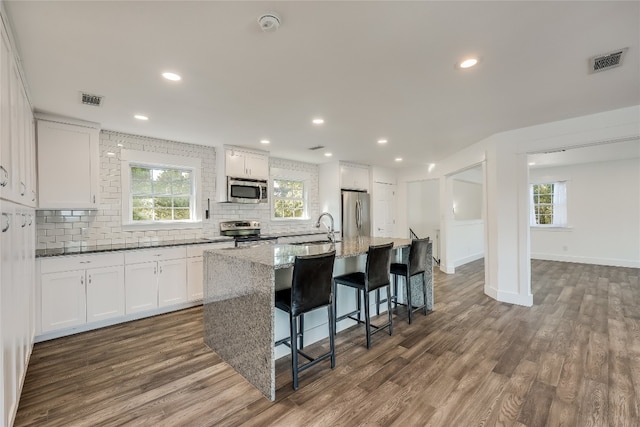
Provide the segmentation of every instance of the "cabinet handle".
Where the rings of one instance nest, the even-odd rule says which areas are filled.
[[[28,215],[29,220],[28,225],[31,226],[33,221],[33,215],[31,214]]]
[[[2,166],[0,164],[0,171],[2,172],[0,176],[0,185],[1,187],[5,187],[8,183],[8,173],[6,169]]]
[[[161,274],[162,272],[162,268],[160,265],[159,270]]]
[[[154,275],[158,274],[157,273],[157,269],[158,268],[154,267]]]
[[[88,284],[91,284],[92,280],[91,279],[91,275],[89,275],[88,278]]]
[[[93,202],[95,205],[96,201],[96,197],[97,196],[93,195]]]
[[[161,256],[161,254],[155,254],[152,256],[157,257]]]
[[[26,192],[26,185],[21,180],[20,184],[21,188],[20,196],[24,196]]]
[[[26,227],[27,223],[27,218],[26,214],[21,214],[22,216],[22,223],[21,227],[24,228]]]
[[[36,200],[36,193],[33,189],[32,191],[32,202],[35,202]]]
[[[91,263],[91,261],[80,261],[80,264],[87,264]]]
[[[85,277],[81,276],[80,281],[81,285],[84,285],[84,278]]]
[[[2,231],[3,232],[7,232],[10,227],[10,214],[6,213],[2,213],[3,220],[4,219],[6,219],[6,224],[3,226]]]

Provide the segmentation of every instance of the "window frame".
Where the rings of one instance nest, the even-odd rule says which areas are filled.
[[[155,153],[133,150],[122,149],[121,154],[121,174],[122,224],[123,230],[149,230],[198,228],[202,227],[201,208],[201,159],[160,153]],[[187,170],[192,173],[191,194],[191,220],[132,221],[133,206],[133,199],[131,173],[131,167],[138,167],[162,169]]]
[[[568,224],[567,205],[568,205],[567,198],[568,189],[567,181],[557,180],[546,180],[542,181],[529,183],[529,192],[530,214],[529,225],[533,228],[570,228]],[[542,185],[553,185],[553,191],[551,194],[552,203],[535,203],[535,187]],[[535,212],[536,206],[543,206],[552,206],[551,223],[549,224],[538,224],[536,221],[536,216]],[[556,201],[556,194],[559,192],[564,192],[564,204],[560,201]],[[564,221],[560,218],[564,218]]]
[[[276,168],[271,169],[269,184],[271,220],[280,222],[285,221],[291,221],[293,222],[309,220],[309,189],[311,181],[311,176],[307,173]],[[302,199],[303,203],[303,213],[302,217],[286,218],[276,217],[275,201],[281,199],[274,196],[275,180],[282,181],[292,181],[301,182],[303,186],[303,195]]]

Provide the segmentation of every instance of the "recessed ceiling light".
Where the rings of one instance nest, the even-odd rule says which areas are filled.
[[[115,156],[115,153],[113,152],[107,152],[106,155],[112,157],[110,156]]]
[[[181,76],[177,74],[170,72],[166,72],[162,73],[162,75],[165,79],[173,81],[177,81],[181,80]]]
[[[459,63],[458,66],[463,69],[470,68],[478,64],[478,59],[476,58],[467,58]]]
[[[378,142],[380,144],[386,144],[388,142],[387,139],[379,139]]]
[[[436,163],[433,163],[429,164],[428,168],[428,172],[432,172],[436,165],[434,164]]]
[[[403,159],[400,157],[396,157],[398,158],[395,158],[396,163],[397,162],[401,162]]]
[[[322,124],[324,123],[324,119],[320,118],[316,118],[312,120],[312,123],[317,125]]]
[[[133,116],[135,117],[133,118],[143,121],[149,120],[149,118],[148,117],[144,115],[137,114]]]
[[[332,155],[332,153],[328,152],[327,151],[324,155],[327,157],[331,157]]]
[[[266,139],[264,139],[260,140],[260,143],[263,144],[269,144],[270,142],[270,141]]]
[[[528,165],[531,166],[535,165],[537,163],[533,162],[529,162]]]
[[[119,143],[116,145],[119,147],[123,147],[123,144]]]

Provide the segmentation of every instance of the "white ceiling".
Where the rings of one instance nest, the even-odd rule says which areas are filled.
[[[398,2],[335,2],[93,1],[3,1],[15,35],[34,109],[100,123],[104,129],[207,145],[233,144],[262,149],[259,139],[271,139],[268,149],[274,156],[318,163],[327,161],[322,149],[312,153],[307,148],[323,144],[338,159],[391,167],[399,166],[394,157],[403,157],[402,167],[434,162],[497,132],[640,104],[640,2]],[[596,74],[587,74],[589,57],[628,46],[624,66]],[[262,33],[256,19],[266,11],[276,11],[283,20],[278,32]],[[79,104],[79,90],[106,97],[100,109]],[[481,63],[469,71],[456,69],[453,64],[467,55],[479,55]],[[175,84],[159,77],[167,69],[182,74],[183,80]],[[327,121],[321,128],[310,124],[317,115]],[[148,114],[149,122],[135,121],[133,114]],[[382,136],[390,141],[384,146],[375,143]]]

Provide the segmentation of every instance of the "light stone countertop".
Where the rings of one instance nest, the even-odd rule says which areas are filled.
[[[385,244],[390,242],[394,242],[394,249],[408,247],[411,243],[411,239],[374,237],[356,237],[352,238],[346,238],[334,244],[320,244],[316,243],[308,244],[286,244],[264,245],[246,246],[234,248],[217,249],[209,250],[231,257],[273,267],[274,269],[278,269],[292,267],[296,256],[318,254],[330,251],[336,249],[336,259],[351,257],[366,254],[370,245],[378,245]]]

